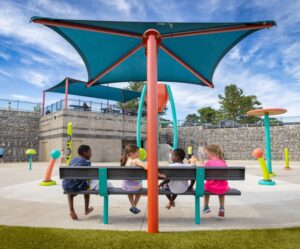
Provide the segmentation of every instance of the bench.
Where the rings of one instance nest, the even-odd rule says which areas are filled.
[[[107,188],[107,180],[147,180],[147,173],[145,170],[138,167],[124,167],[116,166],[104,167],[100,166],[86,167],[81,167],[77,166],[75,167],[60,167],[59,169],[60,179],[72,179],[95,180],[99,180],[99,190],[89,190],[77,192],[64,192],[64,194],[94,194],[99,195],[104,198],[103,215],[103,224],[108,224],[108,195],[114,195],[141,194],[147,194],[147,190],[146,188],[133,192],[126,191],[121,188]],[[166,175],[168,180],[195,180],[195,189],[178,195],[191,195],[195,196],[195,224],[200,224],[200,198],[205,194],[215,195],[213,193],[205,192],[204,189],[204,180],[245,180],[245,167],[228,167],[224,168],[216,167],[211,167],[207,168],[201,167],[170,167],[159,167],[159,172]],[[241,195],[240,191],[236,189],[231,189],[224,195]],[[163,189],[158,190],[159,195],[173,194],[171,192]]]
[[[87,111],[91,111],[91,107],[87,106],[79,105],[70,105],[71,108],[72,106],[74,110],[80,110]]]

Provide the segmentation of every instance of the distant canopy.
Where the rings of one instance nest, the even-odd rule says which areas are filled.
[[[142,40],[144,32],[149,29],[156,29],[160,34],[161,43],[158,48],[158,81],[165,82],[183,82],[206,86],[213,87],[212,79],[215,70],[218,64],[228,51],[240,41],[252,33],[265,28],[269,28],[276,24],[274,21],[251,22],[243,23],[181,23],[159,22],[127,22],[105,21],[71,20],[32,17],[32,22],[43,24],[54,30],[64,38],[75,48],[82,58],[86,66],[88,74],[88,86],[98,84],[134,81],[146,81],[146,58]]]
[[[101,99],[111,100],[120,102],[124,103],[129,101],[140,97],[141,93],[136,91],[129,90],[112,87],[99,85],[87,88],[86,86],[86,82],[70,78],[68,78],[68,94]],[[52,87],[46,90],[45,92],[60,93],[64,94],[66,89],[66,79]]]

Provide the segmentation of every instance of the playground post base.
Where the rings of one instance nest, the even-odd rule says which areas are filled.
[[[273,172],[270,172],[269,175],[271,177],[273,177],[277,175]]]
[[[270,180],[266,180],[262,179],[263,180],[259,180],[258,184],[261,185],[275,185],[276,184],[275,181]]]
[[[52,180],[50,181],[43,181],[38,184],[41,186],[51,186],[56,185],[56,181]]]

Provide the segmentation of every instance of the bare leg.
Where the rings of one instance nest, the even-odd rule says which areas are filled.
[[[172,205],[171,203],[172,201],[172,195],[166,195],[167,199],[168,197],[169,202],[166,207],[168,209],[170,209]]]
[[[219,195],[219,197],[220,207],[218,216],[221,217],[225,217],[225,213],[224,206],[225,199],[224,195]]]
[[[225,196],[223,195],[219,195],[219,198],[220,208],[223,208],[224,209],[225,200]]]
[[[173,194],[175,195],[171,195],[171,199],[169,205],[170,207],[174,206],[172,207],[176,206],[173,204],[175,204],[175,200],[177,197],[177,195]]]
[[[134,199],[134,195],[132,194],[128,194],[128,198],[132,207],[136,207],[135,200]]]
[[[76,212],[75,214],[74,205],[74,195],[72,195],[68,194],[68,201],[69,205],[70,213],[71,218],[75,220],[78,219]]]
[[[209,203],[209,201],[210,195],[204,195],[204,207],[208,207]]]
[[[138,194],[133,197],[135,197],[134,200],[136,207],[140,199],[141,195],[142,194]]]
[[[90,195],[86,194],[84,195],[85,205],[85,214],[87,215],[93,211],[93,207],[89,207]]]

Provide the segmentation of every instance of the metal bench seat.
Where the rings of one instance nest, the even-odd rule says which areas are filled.
[[[137,194],[147,194],[147,190],[146,188],[140,189],[142,190],[131,192],[133,191],[126,191],[121,188],[109,188],[108,190],[108,194],[111,195],[118,195]],[[80,194],[84,194],[99,195],[99,191],[97,190],[85,190],[87,191],[74,192],[70,192],[64,191],[64,194],[71,194],[75,195]],[[241,195],[241,192],[238,190],[233,188],[223,194],[226,195]],[[174,194],[171,192],[163,189],[159,189],[159,195],[165,195]],[[187,191],[177,195],[195,195],[195,191],[194,190],[192,191]],[[204,194],[215,195],[219,195],[210,192],[204,191]]]

